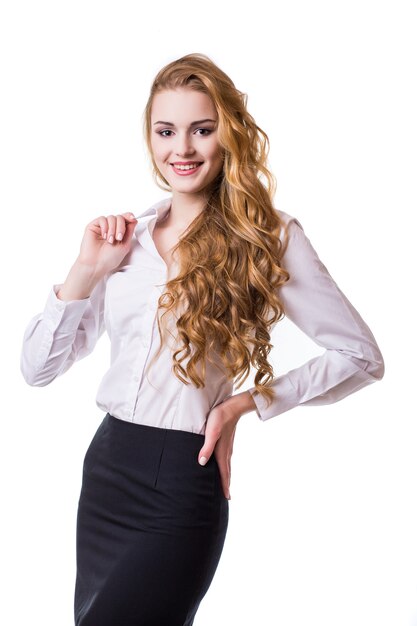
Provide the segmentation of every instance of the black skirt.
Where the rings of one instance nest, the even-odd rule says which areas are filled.
[[[181,430],[168,429],[123,421],[107,413],[97,431],[85,455],[77,519],[77,571],[75,589],[75,625],[83,626],[191,626],[200,603],[211,583],[222,553],[229,520],[229,502],[223,492],[218,464],[213,453],[205,467],[198,464],[198,454],[204,443],[205,436]]]

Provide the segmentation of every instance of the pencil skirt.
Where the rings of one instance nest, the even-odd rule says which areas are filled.
[[[198,464],[198,454],[204,443],[204,435],[186,431],[156,427],[124,421],[107,413],[94,436],[84,458],[82,483],[77,515],[76,538],[76,575],[74,601],[75,626],[191,626],[198,608],[212,581],[222,553],[229,520],[229,502],[223,492],[218,464],[213,453],[205,466]]]

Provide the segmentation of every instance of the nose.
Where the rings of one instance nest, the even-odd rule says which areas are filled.
[[[176,147],[176,153],[179,157],[192,155],[195,151],[195,150],[192,144],[192,140],[190,136],[186,133],[177,135],[176,144],[175,149]]]

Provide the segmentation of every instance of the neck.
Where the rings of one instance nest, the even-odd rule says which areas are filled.
[[[187,228],[192,221],[203,211],[206,205],[206,197],[201,194],[194,194],[178,192],[173,192],[172,197],[171,208],[166,221],[166,225],[173,226],[180,228]]]

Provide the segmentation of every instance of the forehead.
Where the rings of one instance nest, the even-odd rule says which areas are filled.
[[[151,111],[151,115],[152,121],[160,120],[172,122],[185,125],[195,120],[207,118],[217,119],[217,114],[213,101],[207,94],[194,90],[183,88],[172,90],[165,90],[156,94],[153,99]]]

